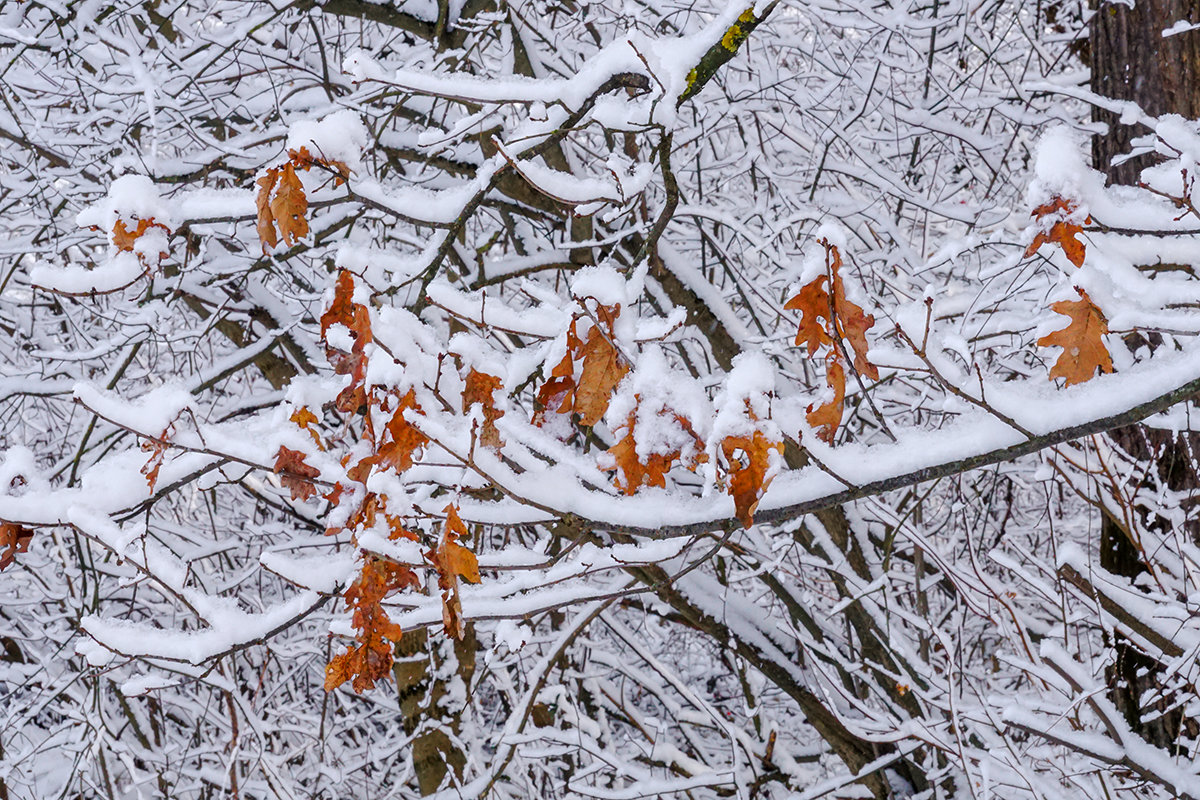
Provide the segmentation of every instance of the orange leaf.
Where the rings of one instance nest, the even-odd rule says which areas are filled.
[[[162,432],[157,440],[147,440],[141,444],[143,451],[151,452],[150,458],[140,471],[147,479],[150,491],[153,492],[164,457],[168,442],[174,431],[174,425],[172,421]]]
[[[354,340],[353,352],[360,353],[372,340],[369,311],[366,306],[353,300],[355,286],[353,274],[345,270],[341,270],[335,283],[333,300],[320,319],[322,340],[326,338],[329,328],[333,325],[339,323],[347,327]],[[349,374],[349,370],[345,371],[338,370],[338,374]]]
[[[763,493],[770,484],[767,475],[770,465],[770,450],[783,454],[783,443],[770,442],[762,431],[755,430],[752,436],[730,436],[723,440],[721,445],[725,461],[729,466],[730,477],[728,490],[734,501],[738,518],[746,529],[753,525],[753,514]]]
[[[834,392],[834,398],[818,407],[809,406],[807,416],[809,424],[818,429],[818,438],[831,443],[842,420],[846,381],[842,342],[848,344],[854,355],[853,366],[857,373],[875,380],[879,379],[878,368],[866,359],[869,348],[865,333],[874,325],[874,318],[846,297],[845,286],[841,273],[842,261],[838,248],[826,240],[820,240],[826,251],[826,268],[833,287],[832,298],[823,285],[827,276],[820,276],[801,289],[784,308],[803,312],[795,344],[807,344],[809,357],[813,357],[823,348],[827,352],[826,383]]]
[[[786,303],[785,309],[802,311],[795,346],[806,345],[810,358],[823,348],[835,349],[835,337],[847,340],[855,353],[854,364],[856,371],[874,380],[878,379],[877,368],[867,360],[868,346],[865,333],[874,325],[874,318],[846,297],[845,286],[840,272],[842,261],[838,248],[827,241],[821,240],[826,249],[826,264],[828,275],[819,276],[805,286]],[[825,282],[832,276],[833,298],[826,289]]]
[[[600,421],[608,407],[612,393],[629,370],[611,341],[596,326],[590,330],[587,342],[582,351],[583,365],[578,387],[575,392],[574,411],[580,415],[579,424],[590,427]]]
[[[288,163],[282,168],[276,193],[270,201],[270,210],[278,227],[282,242],[290,246],[296,244],[299,240],[308,235],[309,229],[306,217],[308,204],[303,185],[292,164]]]
[[[279,170],[275,168],[270,168],[265,175],[257,180],[258,190],[256,197],[257,219],[257,229],[264,253],[275,247],[278,242],[275,226],[275,220],[271,204],[271,195],[279,178]]]
[[[538,408],[534,418],[535,424],[541,425],[546,411],[553,411],[557,413],[569,413],[574,405],[574,394],[576,387],[574,376],[574,361],[573,354],[582,348],[582,342],[576,334],[576,320],[573,319],[567,333],[566,342],[567,350],[563,357],[552,370],[547,380],[538,391],[537,399]]]
[[[410,587],[419,587],[417,576],[408,567],[369,555],[364,555],[363,565],[355,581],[346,591],[344,596],[353,611],[352,624],[356,631],[356,642],[334,658],[326,668],[325,689],[329,691],[352,679],[354,690],[359,693],[374,686],[375,682],[387,676],[393,663],[392,642],[398,641],[402,634],[401,628],[391,621],[381,603],[392,592]]]
[[[302,406],[294,411],[288,419],[302,429],[309,433],[319,448],[324,449],[321,442],[319,434],[313,427],[319,420],[307,406]]]
[[[452,504],[445,507],[446,519],[441,546],[438,551],[446,554],[441,560],[451,575],[461,577],[469,583],[480,583],[481,580],[476,556],[468,549],[457,543],[458,537],[470,535],[458,514],[456,507]]]
[[[6,568],[15,561],[16,554],[26,552],[34,532],[30,529],[15,523],[1,523],[0,528],[0,572]]]
[[[152,454],[146,464],[141,468],[140,472],[146,476],[150,491],[153,492],[164,457],[166,445],[160,441],[148,442],[143,444],[143,449],[151,451]]]
[[[1077,237],[1083,230],[1082,226],[1063,218],[1054,222],[1048,231],[1039,231],[1025,252],[1025,258],[1035,254],[1043,244],[1056,243],[1060,245],[1068,259],[1077,268],[1082,266],[1085,258],[1086,247]],[[1077,210],[1075,203],[1058,195],[1049,201],[1035,208],[1031,215],[1039,220],[1051,215],[1059,215],[1067,218]],[[1092,222],[1090,216],[1085,220],[1085,224]]]
[[[289,159],[296,168],[307,171],[314,165],[324,166],[334,172],[335,187],[348,180],[350,171],[347,165],[341,161],[322,158],[313,156],[305,145],[298,150],[288,150]]]
[[[305,453],[281,446],[277,454],[274,471],[280,475],[281,483],[290,490],[292,499],[307,500],[315,494],[316,490],[312,480],[320,475],[319,470],[305,463]]]
[[[837,429],[841,422],[843,414],[846,381],[844,369],[836,358],[828,361],[826,377],[827,383],[834,391],[834,397],[817,408],[810,404],[807,410],[806,418],[810,426],[818,430],[818,438],[828,443],[832,444]]]
[[[804,287],[786,303],[785,309],[802,311],[798,331],[794,342],[795,346],[806,345],[810,357],[816,354],[821,347],[832,347],[834,343],[828,331],[830,310],[830,297],[824,286],[828,276],[820,275]],[[826,323],[821,323],[822,318]]]
[[[842,261],[837,247],[826,242],[829,253],[829,268],[833,276],[834,296],[834,312],[839,336],[848,341],[855,354],[854,368],[860,375],[864,375],[874,380],[878,380],[878,369],[867,360],[868,345],[865,334],[874,324],[874,316],[866,314],[862,308],[846,298],[844,283],[840,273]]]
[[[402,399],[385,428],[387,439],[378,450],[378,463],[386,467],[392,467],[398,472],[404,472],[412,466],[414,454],[428,443],[429,438],[405,418],[404,412],[410,409],[419,414],[423,412],[416,400],[415,389],[410,389]]]
[[[607,409],[613,391],[630,369],[612,342],[614,323],[620,312],[619,304],[611,307],[602,305],[597,308],[596,317],[608,330],[607,336],[599,325],[592,325],[585,343],[576,333],[578,317],[573,319],[567,334],[567,351],[563,358],[553,369],[547,381],[539,390],[537,398],[542,408],[534,418],[539,425],[548,409],[563,413],[572,412],[579,415],[578,424],[591,427],[598,423]],[[577,381],[574,375],[576,362],[583,366]]]
[[[614,459],[618,473],[615,483],[626,495],[633,495],[643,485],[666,488],[665,476],[683,455],[679,448],[667,453],[648,453],[644,465],[638,456],[635,435],[637,412],[632,411],[623,427],[625,435],[607,451]],[[704,443],[696,434],[688,420],[677,414],[672,414],[674,421],[695,440],[698,455],[692,459],[693,463],[684,465],[693,471],[708,458],[703,453]],[[636,397],[640,404],[640,395]]]
[[[1108,333],[1107,321],[1100,309],[1094,305],[1084,290],[1075,288],[1082,299],[1058,301],[1052,304],[1052,310],[1069,318],[1070,322],[1067,327],[1042,337],[1036,343],[1043,347],[1059,347],[1063,349],[1050,373],[1051,379],[1058,377],[1064,378],[1067,386],[1088,381],[1095,375],[1097,368],[1103,373],[1110,373],[1114,371],[1110,354],[1101,338]]]
[[[634,434],[635,413],[631,412],[627,421],[625,435],[613,446],[607,452],[613,456],[619,472],[624,478],[624,486],[617,479],[617,486],[627,495],[633,495],[642,484],[647,481],[646,472],[637,455]],[[662,483],[656,485],[665,486],[665,479]]]
[[[447,635],[460,639],[466,634],[461,614],[461,605],[458,586],[458,577],[471,583],[479,583],[481,579],[476,555],[456,541],[459,536],[466,536],[468,532],[452,503],[445,508],[446,518],[441,541],[437,549],[431,549],[424,553],[437,572],[439,587],[442,591],[444,628]]]
[[[462,398],[462,413],[467,413],[473,405],[479,404],[483,412],[483,423],[479,441],[498,453],[502,445],[500,435],[495,423],[504,413],[496,408],[494,402],[494,392],[501,388],[502,382],[500,377],[481,372],[471,367],[468,373]]]
[[[569,411],[573,403],[575,384],[573,377],[567,376],[558,376],[549,378],[540,388],[537,397],[538,410],[535,415],[534,422],[540,425],[543,420],[546,411],[553,411],[557,413],[563,413]],[[570,360],[568,355],[560,364]]]
[[[327,339],[329,329],[336,324],[342,324],[350,331],[353,341],[350,353],[326,345],[326,354],[337,375],[351,375],[351,381],[339,394],[335,402],[337,409],[347,413],[357,413],[368,400],[364,384],[366,368],[365,346],[372,341],[369,311],[365,305],[354,302],[354,275],[344,270],[339,273],[334,289],[334,297],[330,305],[322,314],[320,320],[322,340]]]
[[[152,227],[160,228],[169,233],[169,229],[164,225],[155,222],[153,218],[138,220],[136,228],[132,231],[128,230],[123,220],[119,219],[114,223],[111,240],[114,246],[121,252],[134,252],[136,241]],[[145,264],[145,254],[139,253],[138,258]],[[160,251],[159,256],[160,261],[166,257],[167,253]]]
[[[339,505],[346,488],[342,483],[337,482],[331,490],[322,497],[333,506]]]

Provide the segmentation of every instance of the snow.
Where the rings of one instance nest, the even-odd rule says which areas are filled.
[[[80,212],[75,219],[80,227],[97,227],[104,231],[111,231],[118,219],[151,219],[170,228],[175,228],[169,205],[164,202],[151,178],[145,175],[129,174],[117,178],[110,184],[107,195],[102,201]]]
[[[263,638],[273,630],[308,610],[322,599],[315,592],[299,592],[290,599],[262,613],[247,613],[230,606],[208,608],[206,616],[209,627],[197,631],[169,630],[153,625],[91,615],[85,616],[80,622],[81,629],[105,647],[121,655],[150,657],[199,665],[228,650],[245,646]]]
[[[303,147],[307,147],[312,156],[345,163],[355,174],[362,171],[362,153],[369,140],[367,130],[358,114],[351,109],[343,109],[327,116],[318,121],[304,120],[293,122],[289,127],[286,149],[298,151]]]

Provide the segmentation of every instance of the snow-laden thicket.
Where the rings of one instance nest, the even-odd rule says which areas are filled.
[[[1195,509],[1170,473],[1113,447],[1103,432],[1139,420],[1176,432],[1192,425],[1185,399],[1200,387],[1195,176],[1200,140],[1195,123],[1116,108],[1163,157],[1142,188],[1108,188],[1084,159],[1089,97],[1072,45],[1079,8],[1055,4],[1054,24],[1023,2],[671,4],[648,0],[375,3],[368,0],[81,2],[0,4],[0,523],[31,540],[0,575],[0,797],[445,797],[1032,798],[1199,797]],[[787,301],[826,272],[836,246],[846,296],[872,316],[868,375],[850,371],[841,426],[824,442],[807,412],[832,398],[827,361],[794,344],[799,317]],[[419,580],[382,604],[401,629],[390,683],[325,692],[326,666],[359,630],[341,596],[369,565],[407,565]],[[1060,350],[1036,342],[1065,325],[1050,305],[1083,296],[1103,313],[1114,372],[1068,388],[1048,377]],[[572,336],[610,353],[615,385],[592,425],[536,401],[556,367],[580,352]],[[264,248],[257,184],[302,148],[324,163],[302,172],[308,232]],[[1118,639],[1158,662],[1141,714],[1180,719],[1174,742],[1145,742],[1106,691]],[[431,564],[450,507],[463,517],[482,581],[455,588],[467,627],[459,641],[441,632],[451,604]],[[1098,568],[1100,513],[1117,519],[1148,565],[1136,582]],[[754,524],[746,529],[733,478],[755,437],[766,443]],[[677,453],[660,486],[631,486],[611,449],[631,433],[640,463]],[[415,447],[411,467],[360,466],[402,424]],[[1055,242],[1026,250],[1055,221],[1081,227],[1082,267]],[[470,369],[499,379],[492,406],[464,401]],[[322,317],[344,300],[371,334]],[[1030,211],[1062,198],[1060,216],[1035,220]],[[291,450],[313,474],[275,468]],[[354,276],[349,300],[333,288],[342,273]]]

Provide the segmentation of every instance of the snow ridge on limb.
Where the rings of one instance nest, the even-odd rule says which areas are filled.
[[[785,472],[777,482],[777,489],[766,506],[756,510],[755,519],[763,523],[779,523],[798,519],[810,513],[994,464],[1006,462],[1065,443],[1141,421],[1176,405],[1200,391],[1199,376],[1112,414],[1081,419],[1078,412],[1066,416],[1068,423],[1045,433],[980,452],[953,443],[962,441],[966,430],[979,430],[986,417],[976,417],[929,435],[935,451],[955,453],[944,461],[929,463],[907,471],[900,470],[860,484],[822,492],[823,488],[846,483],[830,477],[819,467],[808,467],[795,476]],[[650,528],[608,518],[584,519],[595,529],[659,539],[688,536],[725,529],[733,519],[722,516],[704,520],[675,522],[667,520]],[[875,445],[871,449],[883,463],[911,464],[911,444]],[[1015,433],[1003,425],[988,431],[988,438],[1000,442],[1015,438]],[[788,494],[811,495],[804,499],[791,501]],[[1196,364],[1193,357],[1181,362],[1194,368]],[[1111,393],[1113,388],[1096,386],[1097,391]],[[1047,406],[1044,411],[1053,415],[1053,406]],[[1098,400],[1097,393],[1091,393],[1089,399]],[[1102,407],[1115,405],[1109,402],[1096,405]],[[1123,385],[1128,390],[1132,385],[1126,381]],[[801,486],[819,488],[806,491]],[[1161,373],[1155,383],[1163,382]]]

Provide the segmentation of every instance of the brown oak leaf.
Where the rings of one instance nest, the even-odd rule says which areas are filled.
[[[575,391],[574,412],[580,415],[579,424],[590,427],[600,421],[608,407],[613,391],[628,372],[630,367],[624,361],[610,339],[595,325],[589,332],[588,339],[581,353],[583,365],[579,383]]]
[[[378,448],[379,462],[382,466],[394,468],[398,472],[404,472],[412,466],[414,455],[428,443],[429,438],[405,418],[405,412],[411,410],[417,414],[421,414],[422,410],[416,399],[415,389],[410,388],[406,395],[401,398],[397,407],[385,427],[386,435],[385,442]]]
[[[315,165],[324,167],[334,173],[334,183],[335,187],[348,180],[350,172],[348,165],[341,161],[313,156],[306,146],[301,146],[299,150],[289,149],[288,154],[290,162],[298,169],[308,170]]]
[[[367,360],[364,347],[372,341],[372,334],[369,311],[365,305],[355,302],[353,296],[355,287],[353,274],[344,270],[339,273],[334,289],[334,297],[330,305],[322,314],[320,320],[322,340],[326,340],[329,329],[336,324],[342,324],[350,331],[353,341],[350,352],[326,345],[326,354],[337,375],[351,375],[351,382],[339,393],[335,403],[338,409],[347,413],[358,413],[367,402],[365,379]]]
[[[166,226],[156,222],[153,217],[146,219],[139,219],[135,229],[130,231],[123,220],[119,219],[114,223],[111,239],[114,246],[121,252],[134,252],[136,241],[149,230],[155,227],[160,228],[169,234],[170,230]],[[159,252],[158,257],[160,261],[167,256],[167,252]],[[139,253],[138,258],[144,265],[146,261],[144,254]]]
[[[810,405],[806,413],[809,424],[818,429],[818,438],[832,443],[843,416],[846,379],[844,358],[850,358],[845,345],[853,352],[853,368],[859,374],[878,381],[878,368],[867,359],[869,346],[866,337],[867,332],[875,323],[874,317],[847,298],[841,271],[843,264],[839,249],[824,238],[821,242],[825,249],[827,274],[818,276],[786,303],[785,309],[802,311],[795,345],[807,345],[809,358],[824,352],[826,360],[826,382],[834,391],[834,398],[818,407]],[[825,287],[827,279],[832,286],[832,297]]]
[[[141,444],[143,450],[152,454],[145,465],[140,470],[142,474],[146,476],[150,491],[154,490],[170,438],[176,430],[172,421],[162,432],[157,439],[149,439]]]
[[[753,523],[753,514],[770,481],[767,477],[770,465],[770,453],[773,449],[782,456],[783,443],[771,442],[762,431],[756,429],[751,436],[727,436],[721,443],[722,452],[729,471],[728,492],[734,499],[737,516],[747,530]]]
[[[590,427],[600,421],[608,407],[613,391],[628,372],[630,368],[613,343],[615,319],[620,315],[620,304],[613,306],[597,306],[596,317],[600,324],[593,324],[588,331],[586,342],[577,335],[578,317],[573,319],[567,334],[567,351],[538,392],[538,402],[541,407],[534,420],[540,425],[547,410],[577,414],[579,424]],[[580,368],[579,378],[574,377],[577,364]],[[608,328],[606,334],[601,326]]]
[[[846,380],[844,369],[838,359],[832,357],[827,365],[826,378],[828,386],[833,388],[834,397],[816,408],[813,403],[808,406],[806,417],[808,424],[817,430],[818,438],[828,443],[832,444],[837,429],[840,425],[843,415]]]
[[[326,338],[329,328],[334,324],[339,323],[347,327],[355,340],[355,349],[360,349],[372,341],[372,336],[368,309],[362,304],[355,302],[353,298],[355,288],[354,275],[349,271],[341,270],[336,280],[334,290],[334,297],[329,307],[323,313],[320,319],[320,330],[322,339]]]
[[[624,434],[607,452],[612,456],[617,470],[615,484],[625,495],[633,495],[643,485],[661,488],[666,486],[665,478],[676,462],[683,457],[679,447],[667,453],[648,453],[644,464],[638,455],[635,434],[637,410],[630,413],[626,422],[615,432]],[[704,443],[695,432],[690,422],[682,415],[672,414],[673,421],[694,439],[697,456],[683,466],[693,471],[708,459],[704,452]]]
[[[306,217],[308,206],[307,199],[303,185],[292,164],[288,163],[281,169],[276,191],[270,202],[270,211],[279,230],[280,238],[284,244],[290,246],[295,244],[310,232]]]
[[[288,419],[310,435],[319,448],[324,449],[319,435],[313,426],[320,422],[314,413],[306,406],[302,406],[294,411]]]
[[[258,191],[256,195],[257,221],[257,231],[261,241],[263,253],[267,253],[278,244],[278,239],[275,224],[275,220],[271,204],[271,197],[279,177],[279,170],[275,168],[269,168],[264,176],[260,177],[257,181]]]
[[[316,490],[312,480],[320,476],[320,470],[305,463],[305,453],[281,445],[277,454],[274,470],[280,477],[281,483],[290,490],[292,499],[307,500],[315,494]]]
[[[1043,244],[1056,243],[1060,245],[1068,259],[1077,268],[1082,266],[1085,258],[1086,247],[1077,237],[1083,230],[1082,226],[1065,218],[1073,214],[1076,208],[1075,203],[1060,196],[1055,197],[1034,209],[1031,215],[1040,221],[1045,217],[1052,215],[1059,215],[1063,217],[1054,222],[1048,231],[1039,231],[1025,252],[1025,258],[1035,254]],[[1083,224],[1090,224],[1092,217],[1088,216]]]
[[[0,572],[6,568],[14,562],[17,554],[26,552],[33,536],[33,530],[15,523],[0,523]]]
[[[1108,333],[1107,319],[1084,290],[1076,287],[1081,299],[1057,301],[1051,305],[1052,310],[1068,317],[1070,321],[1067,327],[1041,337],[1036,343],[1043,347],[1061,347],[1062,351],[1050,372],[1051,379],[1059,377],[1064,378],[1067,386],[1088,381],[1098,371],[1111,374],[1114,370],[1110,354],[1103,342],[1103,336]]]
[[[798,331],[794,342],[795,346],[806,345],[810,358],[823,347],[832,347],[834,343],[829,333],[830,297],[824,285],[827,280],[827,275],[820,275],[805,286],[786,303],[785,310],[799,310],[801,314]]]
[[[441,540],[437,548],[426,551],[425,556],[434,567],[438,576],[438,583],[442,593],[444,630],[448,635],[461,640],[465,634],[458,584],[459,578],[471,583],[481,582],[477,558],[473,552],[457,542],[459,536],[467,536],[468,532],[454,505],[450,503],[444,510],[446,517]]]
[[[154,490],[163,461],[166,448],[166,444],[161,441],[147,441],[142,444],[142,449],[151,452],[150,458],[140,470],[147,480],[151,493]]]
[[[874,324],[874,317],[865,313],[861,307],[847,299],[843,280],[840,271],[842,260],[837,247],[826,242],[830,259],[829,266],[833,279],[834,291],[833,304],[838,333],[841,338],[849,342],[854,354],[853,368],[861,375],[865,375],[873,380],[878,380],[879,375],[876,367],[867,360],[868,344],[866,340],[866,333]]]
[[[377,681],[386,677],[391,669],[393,661],[392,643],[398,641],[403,633],[400,626],[391,621],[381,603],[391,593],[408,587],[419,588],[419,580],[410,568],[364,553],[364,562],[359,574],[344,596],[353,611],[352,624],[356,631],[355,643],[333,658],[327,666],[324,687],[329,692],[351,679],[356,694],[371,688]]]
[[[568,413],[573,409],[576,384],[574,377],[574,361],[573,354],[582,348],[582,343],[577,334],[577,322],[573,319],[567,331],[566,344],[567,349],[562,359],[553,367],[547,380],[540,388],[536,398],[538,409],[534,417],[535,424],[542,424],[545,412]]]
[[[665,473],[657,477],[660,483],[656,483],[653,476],[647,476],[646,467],[642,464],[636,451],[636,442],[634,434],[635,413],[631,413],[625,427],[624,436],[607,451],[614,459],[618,472],[617,486],[627,495],[633,495],[644,482],[654,486],[665,486]]]
[[[505,413],[495,407],[494,393],[502,387],[502,381],[500,377],[479,371],[472,367],[468,372],[462,398],[462,412],[467,413],[474,404],[480,404],[483,414],[483,422],[478,439],[482,445],[498,452],[503,444],[495,422]]]

